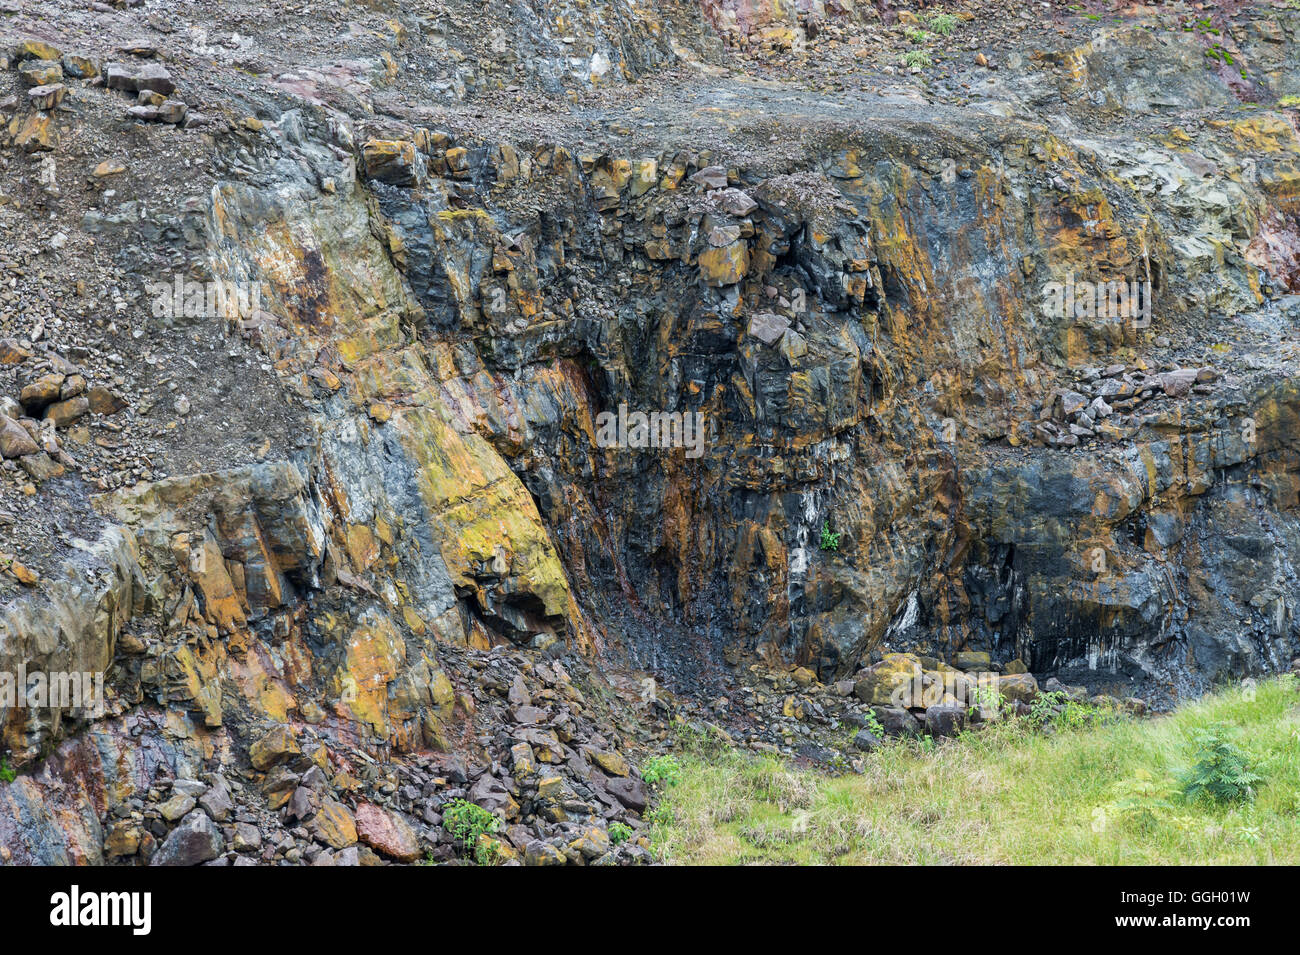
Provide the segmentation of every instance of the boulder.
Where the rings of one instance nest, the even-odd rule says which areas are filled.
[[[357,836],[359,840],[381,854],[402,862],[413,862],[421,856],[418,839],[412,828],[401,816],[370,803],[361,803],[356,807],[355,820]]]
[[[959,704],[945,703],[927,708],[925,712],[925,723],[926,731],[933,737],[944,737],[955,736],[965,728],[967,720],[967,711],[965,707]]]
[[[961,651],[954,655],[953,662],[956,668],[965,671],[989,671],[993,667],[990,653],[979,651]]]
[[[16,421],[6,416],[0,416],[0,457],[7,459],[16,459],[24,456],[36,454],[41,450],[29,433]]]
[[[872,710],[881,727],[887,736],[894,736],[915,735],[919,733],[920,727],[917,720],[910,711],[902,707],[886,706],[873,706]]]
[[[288,726],[276,726],[250,747],[249,757],[255,769],[263,772],[292,758],[301,754],[301,749]]]
[[[854,688],[855,694],[861,702],[871,705],[897,705],[896,694],[907,696],[910,692],[909,685],[923,677],[921,663],[915,655],[896,653],[888,656],[859,675]]]
[[[607,792],[626,808],[638,813],[644,812],[649,803],[649,797],[647,789],[643,781],[630,777],[616,777],[608,780],[605,787]]]
[[[325,799],[320,810],[306,827],[314,839],[336,849],[342,849],[355,844],[358,837],[357,828],[353,814],[347,807],[333,799]]]
[[[867,729],[862,729],[854,737],[853,743],[856,748],[863,751],[871,751],[881,747],[881,741]]]
[[[1037,682],[1033,675],[1028,673],[1021,674],[1002,674],[998,681],[998,690],[1008,701],[1018,703],[1022,702],[1028,704],[1033,702],[1039,695],[1039,690]]]
[[[201,864],[217,858],[224,848],[224,839],[215,823],[203,811],[195,810],[190,812],[168,836],[151,861],[152,866],[192,866]]]
[[[108,63],[106,70],[106,84],[108,88],[138,93],[142,90],[148,90],[166,95],[173,93],[176,87],[166,68],[157,62],[141,62],[139,63]]]

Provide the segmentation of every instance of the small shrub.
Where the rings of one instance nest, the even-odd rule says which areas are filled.
[[[1254,785],[1263,778],[1255,772],[1246,753],[1224,737],[1224,727],[1216,726],[1195,733],[1193,737],[1195,748],[1193,766],[1182,774],[1183,794],[1190,801],[1207,798],[1215,802],[1230,803],[1252,801],[1254,797]]]
[[[918,27],[914,27],[906,29],[905,35],[909,42],[919,45],[923,44],[928,40],[929,35],[925,29]]]
[[[1057,716],[1056,707],[1065,705],[1068,701],[1067,695],[1060,691],[1041,692],[1031,705],[1030,712],[1027,718],[1033,725],[1040,726],[1055,722]]]
[[[662,790],[678,785],[681,780],[682,770],[679,762],[673,755],[665,754],[652,757],[646,761],[642,768],[642,777],[646,784],[654,788]]]
[[[819,546],[822,551],[838,551],[840,538],[840,534],[831,532],[828,521],[824,520],[820,535]]]
[[[899,63],[908,69],[915,68],[923,69],[932,65],[933,61],[927,51],[918,49],[908,51],[899,57]]]
[[[1159,781],[1148,771],[1139,768],[1134,779],[1120,782],[1114,786],[1114,800],[1105,807],[1106,811],[1131,827],[1149,831],[1166,822],[1181,822],[1182,817],[1178,816],[1173,800],[1176,794],[1175,787]]]
[[[7,758],[0,758],[0,782],[7,784],[12,782],[17,778],[17,774],[11,767]]]
[[[983,714],[989,710],[995,715],[999,714],[1007,702],[1005,696],[993,686],[982,685],[975,688],[968,711],[968,716],[973,716],[977,713]]]
[[[620,845],[628,841],[632,835],[632,830],[628,825],[617,821],[610,824],[608,828],[608,833],[610,840],[613,845]]]
[[[443,812],[443,827],[460,843],[463,850],[472,852],[476,862],[481,865],[491,864],[499,853],[499,846],[492,840],[480,840],[480,836],[493,834],[499,829],[499,820],[488,811],[464,799],[455,799]]]
[[[958,19],[955,15],[948,13],[942,13],[934,15],[929,22],[930,29],[935,33],[944,37],[951,36],[958,24]]]

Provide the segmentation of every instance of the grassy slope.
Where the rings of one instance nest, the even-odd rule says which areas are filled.
[[[928,750],[915,743],[896,743],[866,757],[864,773],[833,776],[733,750],[690,750],[682,754],[683,778],[664,798],[657,827],[659,847],[669,862],[704,864],[771,863],[934,864],[1300,864],[1300,683],[1288,677],[1263,683],[1252,692],[1228,689],[1155,719],[1121,721],[1046,734],[1030,730],[1023,722],[1005,723]],[[1246,751],[1263,779],[1254,802],[1238,806],[1188,805],[1176,795],[1146,823],[1114,808],[1127,786],[1176,787],[1176,773],[1192,760],[1192,731],[1225,723],[1228,737]]]

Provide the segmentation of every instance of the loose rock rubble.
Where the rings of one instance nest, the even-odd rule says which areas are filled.
[[[1141,423],[1140,411],[1148,402],[1160,397],[1179,399],[1213,394],[1213,384],[1220,378],[1219,372],[1210,367],[1192,368],[1169,367],[1151,374],[1144,362],[1133,366],[1115,365],[1104,368],[1083,368],[1074,389],[1055,389],[1043,403],[1041,421],[1032,428],[1035,435],[1045,444],[1056,447],[1075,447],[1092,439],[1121,440],[1132,436]]]

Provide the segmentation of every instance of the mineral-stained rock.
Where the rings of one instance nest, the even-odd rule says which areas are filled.
[[[991,668],[992,660],[991,656],[988,652],[980,651],[960,651],[953,658],[954,665],[961,670],[970,671],[986,671]]]
[[[631,861],[628,844],[589,858],[583,832],[648,809],[644,784],[597,753],[643,759],[668,713],[719,723],[754,747],[828,762],[849,755],[869,702],[889,735],[951,725],[972,684],[937,658],[1004,673],[1090,671],[1101,682],[1192,694],[1217,679],[1266,671],[1295,656],[1299,388],[1291,354],[1300,279],[1294,197],[1300,138],[1270,97],[1289,92],[1295,12],[1233,25],[1251,89],[1206,68],[1201,35],[1107,26],[1107,53],[1096,54],[1091,25],[1065,14],[1023,45],[1035,54],[972,79],[956,56],[945,78],[858,74],[839,53],[878,46],[871,3],[835,13],[820,44],[812,12],[737,1],[628,10],[601,0],[561,11],[541,0],[538,22],[572,21],[573,44],[520,35],[516,22],[467,46],[460,0],[438,30],[404,28],[324,0],[320,23],[358,21],[341,59],[298,48],[297,12],[236,50],[168,39],[165,59],[120,57],[100,90],[61,48],[91,53],[121,45],[129,16],[47,17],[17,57],[24,85],[2,96],[5,146],[36,154],[5,187],[0,411],[26,433],[17,466],[0,466],[0,538],[17,563],[0,572],[0,669],[95,670],[116,683],[108,714],[0,710],[0,745],[23,773],[0,789],[0,860],[68,862],[151,856],[168,832],[158,807],[197,794],[150,783],[219,768],[230,786],[196,796],[222,826],[266,826],[254,861],[375,864],[370,846],[347,846],[346,804],[419,815],[442,862],[462,853],[441,827],[450,799],[470,798],[503,817],[526,861]],[[259,292],[240,315],[149,315],[138,293],[162,263]],[[1154,278],[1142,323],[1099,314],[1087,294],[1049,312],[1046,286]],[[201,135],[125,122],[130,108],[155,121],[183,112],[163,71],[195,80],[209,119]],[[658,416],[664,441],[597,442],[598,415],[622,405]],[[32,110],[26,85],[60,68],[66,108]],[[782,71],[809,54],[836,83],[812,97]],[[636,110],[595,109],[592,85],[634,82]],[[56,433],[39,420],[52,405],[85,397],[91,411]],[[5,403],[46,372],[69,377],[28,410]],[[1196,120],[1191,132],[1146,121],[1171,101]],[[652,660],[660,686],[600,675]],[[271,726],[292,727],[300,751],[261,740]],[[202,5],[187,6],[187,27],[216,29]],[[688,412],[705,419],[698,447],[683,432]],[[700,63],[708,77],[697,91],[676,81]],[[1032,679],[1006,682],[1022,713]],[[771,678],[733,693],[760,660]],[[28,590],[15,566],[42,568]]]
[[[308,824],[308,828],[313,838],[336,849],[342,849],[355,844],[358,838],[355,820],[352,812],[340,802],[325,798],[318,813]]]
[[[0,366],[20,364],[32,357],[31,351],[25,349],[17,342],[10,339],[0,339]]]
[[[87,393],[90,410],[94,413],[100,415],[112,415],[124,409],[127,405],[126,400],[106,387],[94,386],[89,389]]]
[[[30,87],[44,87],[59,84],[63,77],[63,71],[60,63],[55,60],[26,60],[19,67],[19,74]]]
[[[262,842],[262,835],[257,827],[248,823],[236,823],[231,846],[238,852],[254,852],[261,848]]]
[[[193,797],[182,794],[176,794],[158,807],[163,818],[169,822],[174,822],[185,816],[194,809],[195,801]]]
[[[402,862],[413,862],[421,856],[418,839],[408,823],[399,815],[369,803],[360,803],[356,809],[355,820],[358,839],[382,854]]]
[[[51,403],[59,400],[60,391],[66,375],[52,373],[43,376],[22,388],[19,398],[20,402],[29,413],[39,412]]]
[[[912,654],[891,654],[879,663],[872,666],[858,676],[854,691],[860,701],[867,704],[886,706],[897,703],[899,695],[910,692],[910,685],[921,677],[922,671],[920,661]]]
[[[52,83],[44,85],[35,86],[28,90],[28,98],[34,109],[43,110],[53,109],[60,105],[66,93],[67,88],[62,83]]]
[[[527,845],[525,849],[524,860],[525,865],[532,866],[563,866],[567,861],[563,853],[553,846],[540,840],[535,840]]]
[[[45,418],[53,423],[60,430],[68,427],[88,413],[90,409],[89,401],[85,396],[79,395],[69,399],[56,402],[48,406],[45,410]]]
[[[301,749],[291,729],[286,726],[275,726],[250,747],[249,757],[254,768],[264,771],[289,760],[301,753]]]
[[[630,771],[627,761],[622,755],[614,751],[598,751],[591,754],[592,760],[605,772],[611,776],[618,777],[623,777],[628,775]]]
[[[66,467],[60,462],[44,453],[35,453],[23,456],[18,459],[21,467],[35,482],[42,482],[49,481],[62,476],[66,473]]]
[[[570,848],[577,850],[586,859],[590,861],[598,858],[609,851],[610,843],[607,832],[603,829],[594,826],[585,828],[578,838],[569,843]]]
[[[708,249],[699,254],[699,266],[702,279],[706,285],[716,287],[736,284],[748,273],[750,262],[750,252],[746,240],[737,240],[727,245]]]
[[[68,76],[84,79],[93,79],[99,75],[99,69],[95,61],[85,57],[73,54],[65,54],[61,60],[64,73]]]
[[[132,822],[123,821],[114,825],[105,839],[104,848],[104,855],[108,858],[117,858],[135,855],[140,849],[143,833],[138,825]]]
[[[999,692],[1009,701],[1016,702],[1032,703],[1039,693],[1037,681],[1032,674],[1025,673],[1023,674],[1004,674],[999,678],[997,686]]]
[[[16,421],[8,417],[0,415],[0,456],[6,459],[13,459],[36,454],[41,450],[29,433]]]
[[[416,181],[418,173],[417,156],[414,144],[408,141],[370,140],[363,145],[362,152],[366,173],[370,178],[395,185],[411,185]]]
[[[46,42],[33,39],[25,39],[17,44],[13,51],[14,59],[21,63],[32,59],[49,61],[58,60],[61,56],[59,49]]]

